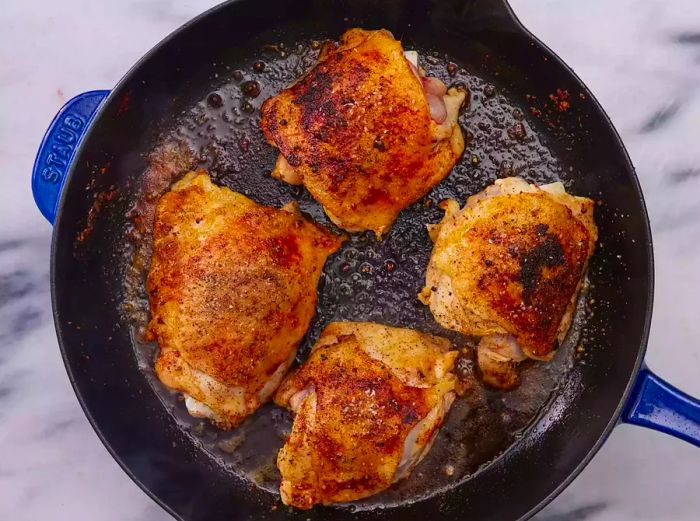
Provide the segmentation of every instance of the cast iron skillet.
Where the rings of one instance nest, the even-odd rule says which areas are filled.
[[[571,70],[521,26],[504,0],[374,1],[239,0],[218,6],[185,25],[144,57],[112,91],[90,91],[69,101],[54,119],[39,149],[32,180],[36,203],[49,221],[54,222],[51,277],[55,323],[68,375],[87,417],[112,455],[145,492],[178,519],[347,519],[348,509],[318,508],[306,513],[279,507],[279,498],[235,476],[201,448],[163,404],[139,366],[134,350],[133,329],[122,310],[127,211],[140,193],[140,178],[147,166],[147,157],[163,130],[177,125],[182,112],[222,84],[220,74],[247,58],[243,55],[262,42],[336,38],[347,27],[386,28],[420,51],[448,54],[458,65],[487,80],[526,114],[527,129],[534,129],[557,160],[538,164],[539,172],[523,171],[525,177],[547,179],[551,167],[575,194],[590,196],[601,202],[595,213],[602,238],[590,269],[591,288],[582,336],[586,351],[565,374],[551,400],[517,442],[493,462],[429,498],[412,502],[410,497],[384,508],[360,509],[353,516],[364,519],[448,518],[493,520],[528,518],[549,502],[579,473],[620,420],[660,429],[700,446],[700,404],[648,372],[643,363],[651,315],[653,275],[650,229],[640,187],[624,147],[602,108]],[[466,193],[485,187],[497,176],[496,159],[485,154],[472,171],[460,166],[455,174],[470,180]],[[273,153],[268,149],[251,168],[269,169]],[[423,282],[417,278],[405,282],[413,292]],[[411,232],[398,222],[396,236]],[[561,106],[563,92],[569,105]]]

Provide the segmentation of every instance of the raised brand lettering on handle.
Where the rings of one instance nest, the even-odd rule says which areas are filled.
[[[59,183],[66,173],[70,158],[73,152],[79,138],[81,129],[85,126],[85,120],[77,114],[68,114],[62,120],[59,128],[54,137],[55,141],[51,146],[51,152],[47,155],[42,169],[41,176],[45,181],[53,183]]]
[[[32,171],[32,192],[38,208],[42,214],[50,223],[54,222],[62,188],[69,174],[74,156],[96,112],[109,92],[102,90],[82,93],[69,100],[59,111],[51,123],[39,147]]]

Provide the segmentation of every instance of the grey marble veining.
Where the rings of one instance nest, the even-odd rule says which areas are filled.
[[[34,207],[28,180],[37,146],[51,117],[65,100],[83,90],[111,87],[140,56],[176,27],[213,4],[205,0],[157,0],[33,2],[10,0],[0,10],[0,163],[3,182],[0,199],[0,518],[15,521],[54,520],[154,521],[170,519],[119,468],[100,443],[82,413],[65,374],[53,328],[49,291],[49,254],[51,229]],[[513,8],[526,26],[571,65],[597,96],[623,137],[643,184],[654,233],[657,278],[654,317],[647,362],[672,383],[700,396],[700,323],[698,319],[700,278],[700,130],[700,3],[695,0],[630,0],[574,2],[563,0],[512,0]],[[697,520],[700,509],[697,475],[700,468],[700,451],[678,440],[630,426],[621,426],[575,482],[536,518],[541,521]]]

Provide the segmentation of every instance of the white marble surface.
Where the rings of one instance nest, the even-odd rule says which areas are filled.
[[[213,3],[207,0],[72,0],[54,1],[5,0],[0,11],[0,174],[4,180],[0,198],[0,519],[13,521],[54,520],[152,521],[169,518],[131,482],[102,447],[81,411],[66,378],[54,333],[48,290],[50,228],[36,210],[30,194],[29,177],[36,148],[51,117],[65,100],[81,91],[111,87],[135,60],[171,31]],[[700,144],[700,3],[696,0],[589,0],[581,3],[564,0],[513,0],[513,7],[524,23],[576,70],[605,107],[625,141],[644,187],[654,232],[657,283],[654,320],[648,356],[649,364],[673,383],[700,396],[700,295]],[[667,436],[629,426],[618,427],[600,453],[571,486],[536,518],[541,521],[586,520],[602,521],[645,520],[696,521],[700,513],[700,450]]]

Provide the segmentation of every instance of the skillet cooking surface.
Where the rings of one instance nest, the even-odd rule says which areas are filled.
[[[406,508],[372,510],[363,516],[403,519],[408,512],[421,516],[437,513],[491,519],[516,518],[534,509],[568,481],[613,425],[644,345],[649,297],[649,240],[638,186],[616,136],[588,92],[551,54],[489,8],[498,3],[442,2],[433,11],[427,2],[342,2],[333,4],[273,1],[265,14],[252,2],[234,2],[211,12],[160,47],[113,92],[80,149],[55,228],[54,307],[68,372],[89,418],[119,463],[154,497],[182,519],[234,519],[287,516],[291,511],[278,507],[277,472],[273,460],[290,425],[290,414],[267,404],[235,432],[223,433],[187,415],[183,403],[156,381],[151,369],[156,347],[138,341],[147,318],[142,276],[148,264],[148,210],[174,176],[199,165],[208,169],[215,181],[277,208],[293,198],[316,220],[331,227],[321,209],[304,191],[269,178],[277,151],[265,144],[259,126],[259,104],[295,79],[314,62],[316,40],[335,39],[348,27],[387,28],[409,49],[419,50],[422,67],[448,84],[463,82],[471,90],[471,103],[459,119],[468,141],[464,156],[452,174],[423,199],[404,211],[382,243],[367,234],[355,234],[328,263],[319,287],[318,313],[298,353],[302,361],[322,328],[331,320],[371,320],[449,336],[459,346],[467,346],[470,340],[442,330],[416,298],[432,246],[423,225],[442,218],[436,203],[450,196],[461,202],[499,177],[519,175],[538,184],[562,179],[570,192],[601,201],[595,212],[602,242],[590,263],[590,292],[580,301],[573,330],[552,363],[527,365],[521,388],[508,394],[477,390],[455,403],[433,449],[411,476],[393,489],[349,508],[365,511],[375,506],[403,505],[440,492],[434,499]],[[300,518],[343,518],[344,509],[322,508],[291,514]],[[252,99],[241,92],[247,80],[259,81],[261,93]],[[468,377],[473,367],[464,359],[459,371]],[[495,490],[510,501],[492,504]]]
[[[429,75],[438,77],[448,85],[466,84],[472,100],[459,119],[467,137],[466,151],[452,173],[425,197],[403,212],[383,241],[377,241],[372,233],[354,234],[327,263],[318,290],[317,314],[300,348],[297,359],[301,363],[325,326],[333,320],[370,321],[415,329],[451,338],[456,346],[471,352],[472,341],[440,327],[416,296],[423,286],[432,244],[425,226],[443,218],[437,203],[449,197],[463,204],[467,196],[479,191],[499,177],[518,175],[538,184],[566,179],[563,166],[540,141],[524,114],[527,108],[510,100],[510,93],[458,66],[451,57],[410,43],[404,36],[405,49],[419,50],[420,62]],[[151,163],[144,177],[147,188],[167,186],[171,172],[182,173],[182,165],[207,168],[215,182],[245,194],[262,203],[279,207],[291,200],[299,201],[301,210],[340,234],[344,232],[334,226],[308,192],[270,178],[277,151],[267,144],[260,129],[259,109],[263,101],[296,80],[317,61],[318,41],[294,41],[286,34],[283,40],[264,38],[250,44],[246,61],[218,61],[213,89],[180,117],[176,127],[166,130],[151,154]],[[431,451],[413,474],[388,491],[355,503],[363,508],[419,499],[456,483],[505,450],[537,414],[572,365],[583,313],[583,298],[574,328],[552,363],[526,364],[521,387],[509,393],[489,392],[475,381],[473,360],[467,354],[458,362],[463,378],[474,387],[464,399],[456,401]],[[159,383],[152,370],[156,347],[138,341],[149,316],[143,274],[137,270],[127,282],[127,294],[134,294],[132,303],[140,312],[132,316],[137,330],[133,336],[137,357],[167,409],[173,411],[183,429],[228,470],[276,494],[280,483],[275,458],[291,428],[291,414],[270,404],[229,434],[188,415],[182,399]],[[147,266],[149,225],[144,225],[143,242],[138,265]],[[151,211],[140,200],[133,215]]]

